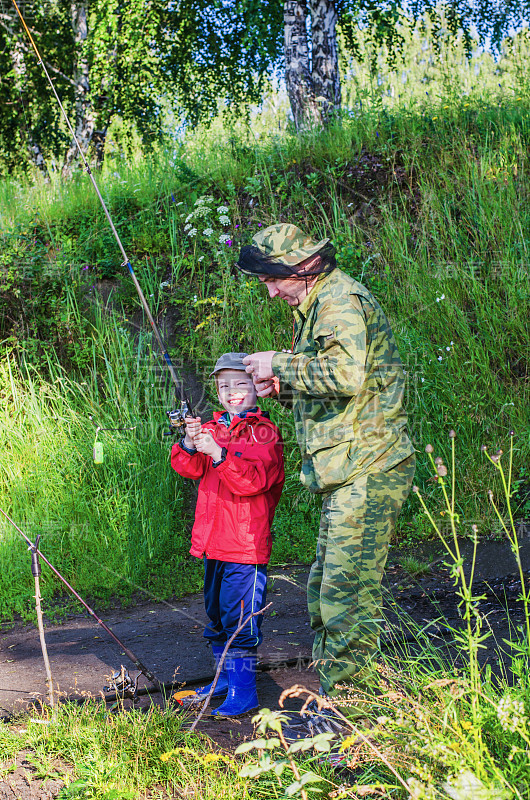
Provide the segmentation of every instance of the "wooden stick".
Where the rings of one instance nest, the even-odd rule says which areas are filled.
[[[41,570],[38,555],[38,550],[39,536],[36,541],[35,545],[31,548],[32,558],[32,572],[35,582],[35,591],[36,609],[39,633],[41,647],[47,678],[50,705],[55,717],[55,700],[53,690],[53,683],[51,669],[47,651],[46,641],[45,640],[41,602],[40,587],[40,574]]]

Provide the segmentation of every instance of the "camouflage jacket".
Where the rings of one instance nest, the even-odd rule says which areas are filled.
[[[296,433],[302,456],[301,481],[311,492],[326,492],[350,482],[363,473],[376,470],[387,471],[415,452],[406,432],[407,417],[404,408],[405,377],[390,324],[378,303],[366,288],[337,268],[319,280],[298,308],[294,309],[295,329],[293,354],[275,353],[272,364],[274,373],[280,380],[284,397],[287,383],[291,391]]]

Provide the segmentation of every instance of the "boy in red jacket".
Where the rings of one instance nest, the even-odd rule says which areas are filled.
[[[200,418],[187,418],[185,437],[172,448],[171,465],[181,476],[200,480],[190,554],[204,559],[205,572],[204,585],[205,608],[210,620],[203,634],[211,643],[217,664],[228,639],[238,627],[243,600],[245,617],[263,608],[266,597],[266,568],[271,552],[271,525],[284,483],[283,446],[279,430],[256,405],[256,390],[243,362],[246,353],[227,353],[219,358],[213,371],[219,400],[225,411],[215,413],[212,421],[201,426]],[[238,634],[230,646],[213,697],[226,696],[226,700],[211,713],[220,716],[235,716],[257,708],[256,675],[257,646],[262,642],[261,625],[262,615],[251,619]],[[197,691],[197,700],[204,699],[210,691],[211,684]]]

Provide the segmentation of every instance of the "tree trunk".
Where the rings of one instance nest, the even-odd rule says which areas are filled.
[[[15,81],[15,87],[18,93],[22,107],[22,112],[24,112],[25,99],[23,94],[24,82],[24,78],[26,74],[26,68],[24,48],[19,41],[15,41],[11,52],[11,56]],[[50,181],[46,163],[40,148],[34,139],[32,130],[27,129],[27,143],[31,159],[36,167],[41,171],[46,181]],[[29,114],[23,114],[21,116],[27,126]]]
[[[285,80],[296,129],[322,124],[322,119],[318,102],[316,101],[309,60],[309,52],[306,23],[307,17],[307,8],[305,0],[284,0],[284,32]]]
[[[85,48],[85,43],[88,35],[87,14],[87,0],[73,0],[71,7],[72,26],[74,31],[75,51],[75,59],[73,72],[75,87],[75,133],[80,146],[86,156],[94,131],[94,117],[89,96],[89,66]],[[73,165],[78,155],[78,147],[73,139],[67,152],[63,168],[63,176],[69,176]]]
[[[310,4],[312,40],[312,79],[315,99],[321,104],[321,113],[324,122],[340,111],[341,103],[341,90],[336,30],[337,20],[337,12],[334,0],[309,0]]]

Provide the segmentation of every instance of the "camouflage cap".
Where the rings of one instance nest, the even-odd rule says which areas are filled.
[[[298,264],[320,251],[324,245],[330,241],[328,238],[316,242],[309,236],[304,233],[295,225],[285,223],[270,226],[253,237],[252,243],[260,252],[269,257],[291,266]]]

